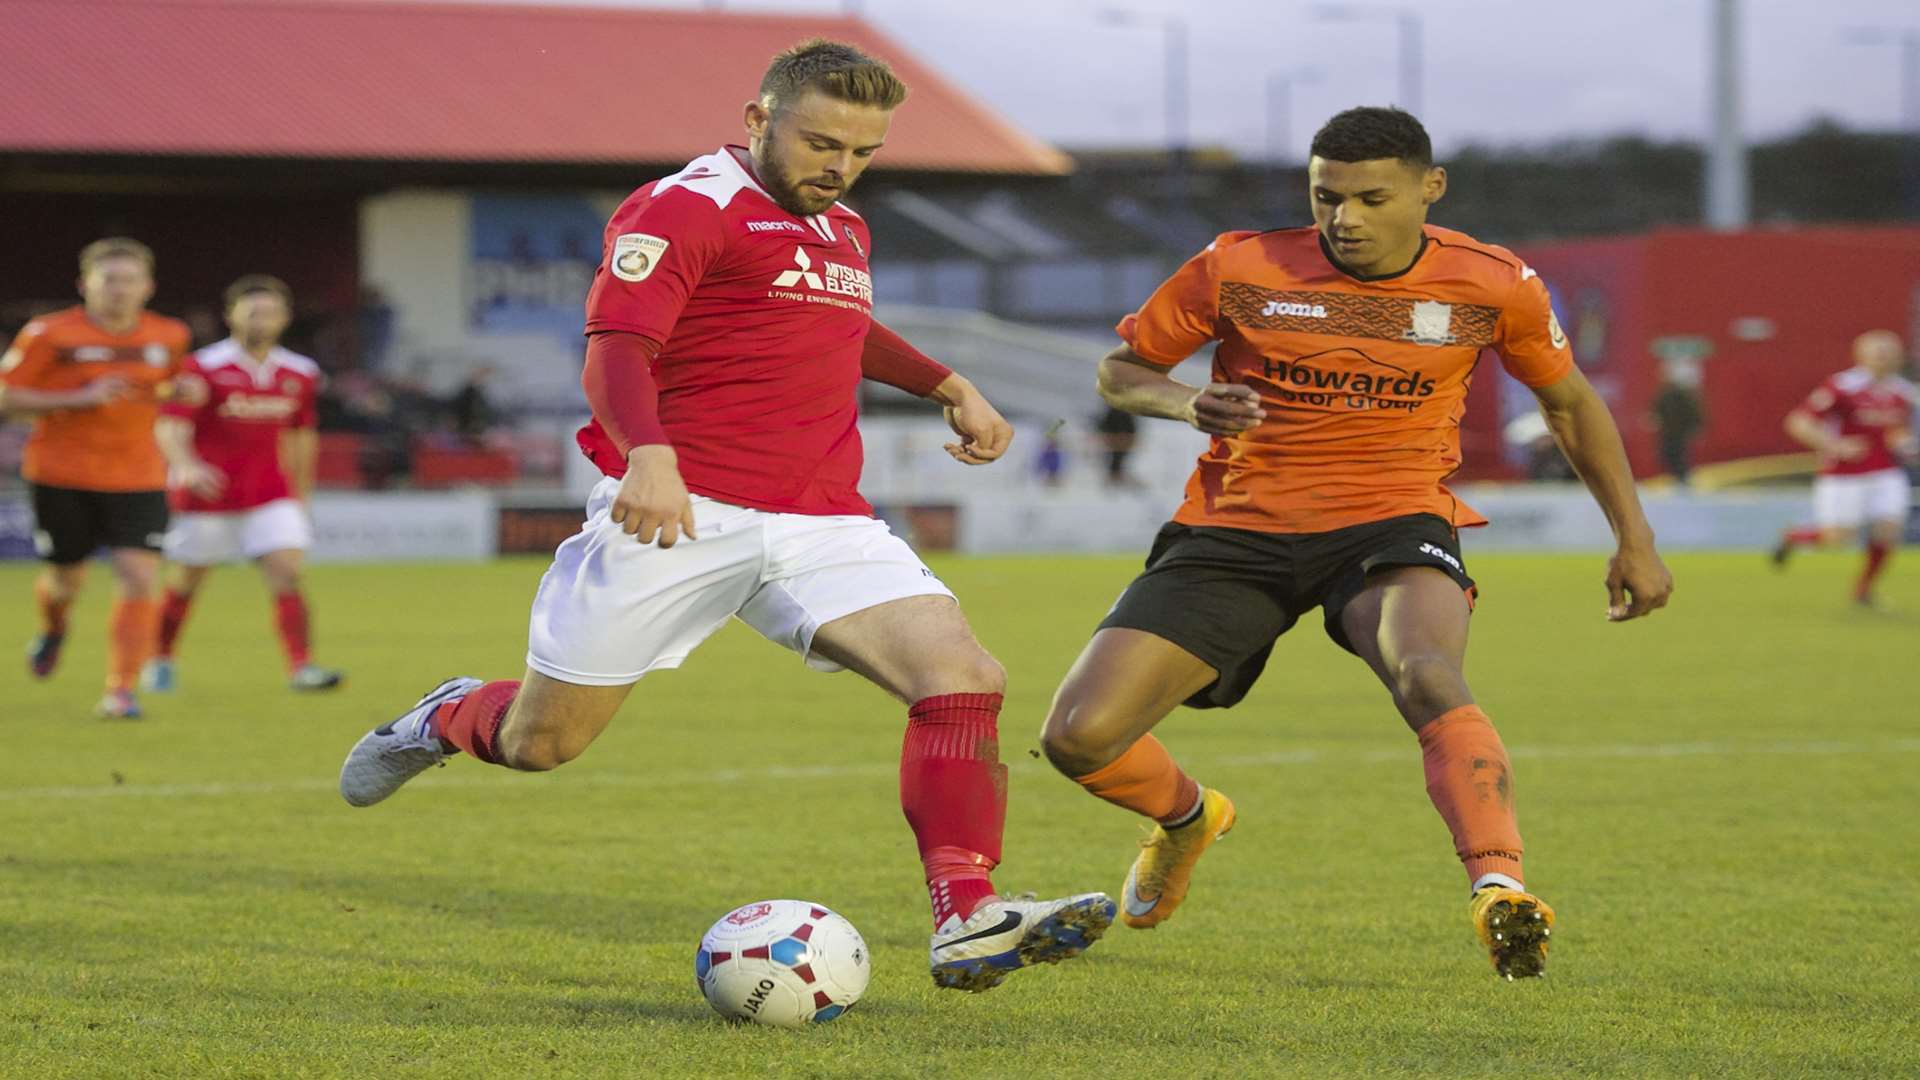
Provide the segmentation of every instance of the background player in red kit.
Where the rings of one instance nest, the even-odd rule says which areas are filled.
[[[1857,604],[1872,605],[1874,583],[1903,537],[1911,500],[1911,482],[1902,463],[1913,461],[1917,445],[1912,427],[1914,410],[1920,394],[1901,374],[1906,361],[1900,337],[1889,330],[1862,333],[1853,343],[1853,366],[1826,379],[1785,421],[1788,434],[1820,455],[1819,473],[1814,483],[1814,525],[1785,531],[1773,554],[1776,565],[1784,565],[1797,547],[1819,544],[1835,545],[1857,541],[1862,525],[1867,528],[1865,561],[1852,596]]]
[[[107,718],[132,719],[142,715],[131,686],[153,645],[157,615],[155,597],[162,539],[168,524],[164,461],[155,441],[154,426],[161,399],[171,395],[192,335],[184,323],[144,310],[154,291],[154,253],[139,241],[117,236],[89,244],[79,256],[82,305],[36,318],[23,327],[0,363],[0,413],[34,418],[21,466],[32,498],[36,545],[47,565],[34,584],[41,629],[28,647],[27,668],[36,679],[54,672],[66,637],[68,611],[85,580],[88,559],[97,549],[106,549],[118,588],[109,619],[106,692],[94,712]]]
[[[308,509],[317,450],[317,396],[321,373],[315,361],[278,346],[291,318],[291,292],[283,282],[268,275],[248,275],[231,284],[224,297],[231,336],[194,354],[185,369],[206,388],[205,400],[197,406],[168,405],[155,430],[170,466],[172,519],[164,550],[175,566],[163,602],[156,655],[142,672],[145,689],[171,692],[175,682],[174,656],[194,596],[215,565],[245,557],[256,563],[273,600],[274,618],[293,690],[326,690],[339,685],[341,673],[310,662],[310,614],[299,582],[303,556],[313,539]]]
[[[1111,405],[1139,414],[1181,419],[1214,436],[1188,484],[1186,500],[1156,539],[1145,570],[1122,594],[1057,691],[1042,737],[1049,760],[1092,794],[1158,822],[1123,883],[1126,924],[1146,930],[1167,919],[1185,898],[1196,859],[1236,822],[1232,801],[1187,776],[1150,731],[1179,705],[1218,709],[1238,704],[1262,672],[1276,639],[1317,607],[1328,637],[1371,667],[1420,745],[1430,799],[1449,829],[1470,886],[1469,914],[1497,972],[1509,978],[1542,974],[1554,912],[1525,886],[1508,754],[1463,674],[1474,587],[1459,549],[1458,529],[1487,523],[1443,484],[1460,463],[1459,428],[1469,381],[1484,349],[1535,393],[1554,435],[1604,511],[1619,544],[1606,573],[1609,620],[1639,618],[1665,605],[1672,586],[1635,493],[1626,456],[1608,409],[1577,368],[1539,276],[1509,251],[1425,222],[1448,185],[1420,121],[1400,109],[1358,108],[1334,116],[1313,138],[1308,174],[1315,227],[1225,234],[1181,268],[1117,328],[1124,342],[1100,363],[1101,392]],[[1168,370],[1213,341],[1213,384],[1195,388],[1171,379]]]
[[[775,57],[745,115],[749,147],[726,147],[634,192],[613,215],[587,305],[585,389],[595,417],[578,441],[606,476],[592,494],[583,531],[560,546],[534,600],[524,681],[449,680],[358,743],[342,767],[341,792],[354,806],[375,803],[455,750],[516,769],[549,770],[578,755],[603,729],[643,674],[677,666],[699,643],[735,615],[820,670],[852,669],[910,706],[900,768],[900,802],[917,839],[934,912],[930,965],[937,986],[978,991],[995,986],[1009,970],[1077,955],[1105,930],[1116,907],[1103,893],[1040,901],[998,897],[988,876],[1000,859],[1007,784],[996,732],[1005,672],[975,639],[951,594],[857,493],[862,461],[856,410],[859,380],[873,377],[941,403],[960,440],[946,448],[961,463],[986,464],[1006,451],[1012,429],[971,383],[922,355],[873,319],[867,224],[839,201],[879,150],[906,90],[885,65],[844,44],[813,40]]]

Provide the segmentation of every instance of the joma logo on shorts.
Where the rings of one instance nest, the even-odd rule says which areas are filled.
[[[1419,549],[1421,553],[1431,556],[1448,564],[1458,571],[1463,571],[1460,561],[1448,552],[1431,543],[1422,543]]]
[[[1267,302],[1260,314],[1265,317],[1286,316],[1322,319],[1328,317],[1325,305],[1272,300]]]

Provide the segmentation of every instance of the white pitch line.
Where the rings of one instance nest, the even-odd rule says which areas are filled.
[[[1695,756],[1734,756],[1755,755],[1818,756],[1920,752],[1920,738],[1876,742],[1834,741],[1753,743],[1693,742],[1512,747],[1509,755],[1523,759],[1650,759]],[[0,802],[110,798],[226,797],[335,791],[338,783],[329,777],[287,781],[88,785],[0,788]],[[608,787],[642,787],[720,785],[735,783],[893,776],[898,763],[854,763],[837,765],[779,766],[640,775],[596,771],[546,782]],[[1375,763],[1414,761],[1418,759],[1417,749],[1398,750],[1340,751],[1294,750],[1250,755],[1190,756],[1190,761],[1210,767],[1238,768],[1348,762]],[[490,772],[474,772],[466,776],[429,777],[427,788],[497,787],[500,777]],[[1025,760],[1008,763],[1016,772],[1044,772],[1044,767]]]

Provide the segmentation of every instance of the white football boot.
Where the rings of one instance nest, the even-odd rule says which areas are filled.
[[[989,900],[981,905],[964,921],[953,915],[932,935],[930,950],[931,976],[938,987],[980,992],[996,987],[1010,972],[1035,964],[1054,963],[1079,955],[1103,935],[1117,913],[1114,901],[1101,892],[1039,902],[1029,893],[1014,898]]]
[[[484,685],[482,679],[460,676],[440,683],[398,718],[371,731],[356,743],[342,765],[339,790],[349,805],[366,806],[382,801],[419,773],[442,763],[449,754],[429,729],[434,709],[451,699],[461,697]]]

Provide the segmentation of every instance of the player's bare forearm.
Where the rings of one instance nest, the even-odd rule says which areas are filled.
[[[124,384],[116,379],[103,379],[82,388],[71,390],[43,390],[26,387],[0,386],[0,414],[22,418],[31,418],[53,412],[97,407],[124,396]]]
[[[1216,437],[1233,437],[1257,427],[1266,417],[1257,392],[1244,385],[1221,383],[1196,388],[1172,378],[1165,368],[1152,364],[1124,345],[1110,352],[1099,364],[1098,383],[1102,399],[1115,408],[1138,415],[1176,419]]]
[[[155,441],[169,466],[176,468],[198,463],[199,458],[193,444],[195,427],[191,421],[175,416],[161,416],[155,421],[154,430]]]
[[[283,432],[280,445],[283,470],[295,498],[303,502],[310,500],[315,483],[318,444],[317,431],[311,428],[296,428]]]
[[[1609,601],[1605,616],[1613,622],[1641,617],[1666,605],[1673,589],[1673,579],[1656,550],[1653,533],[1639,500],[1621,438],[1609,410],[1577,368],[1566,379],[1534,390],[1555,439],[1600,506],[1616,537],[1617,551],[1609,562],[1606,583]]]

